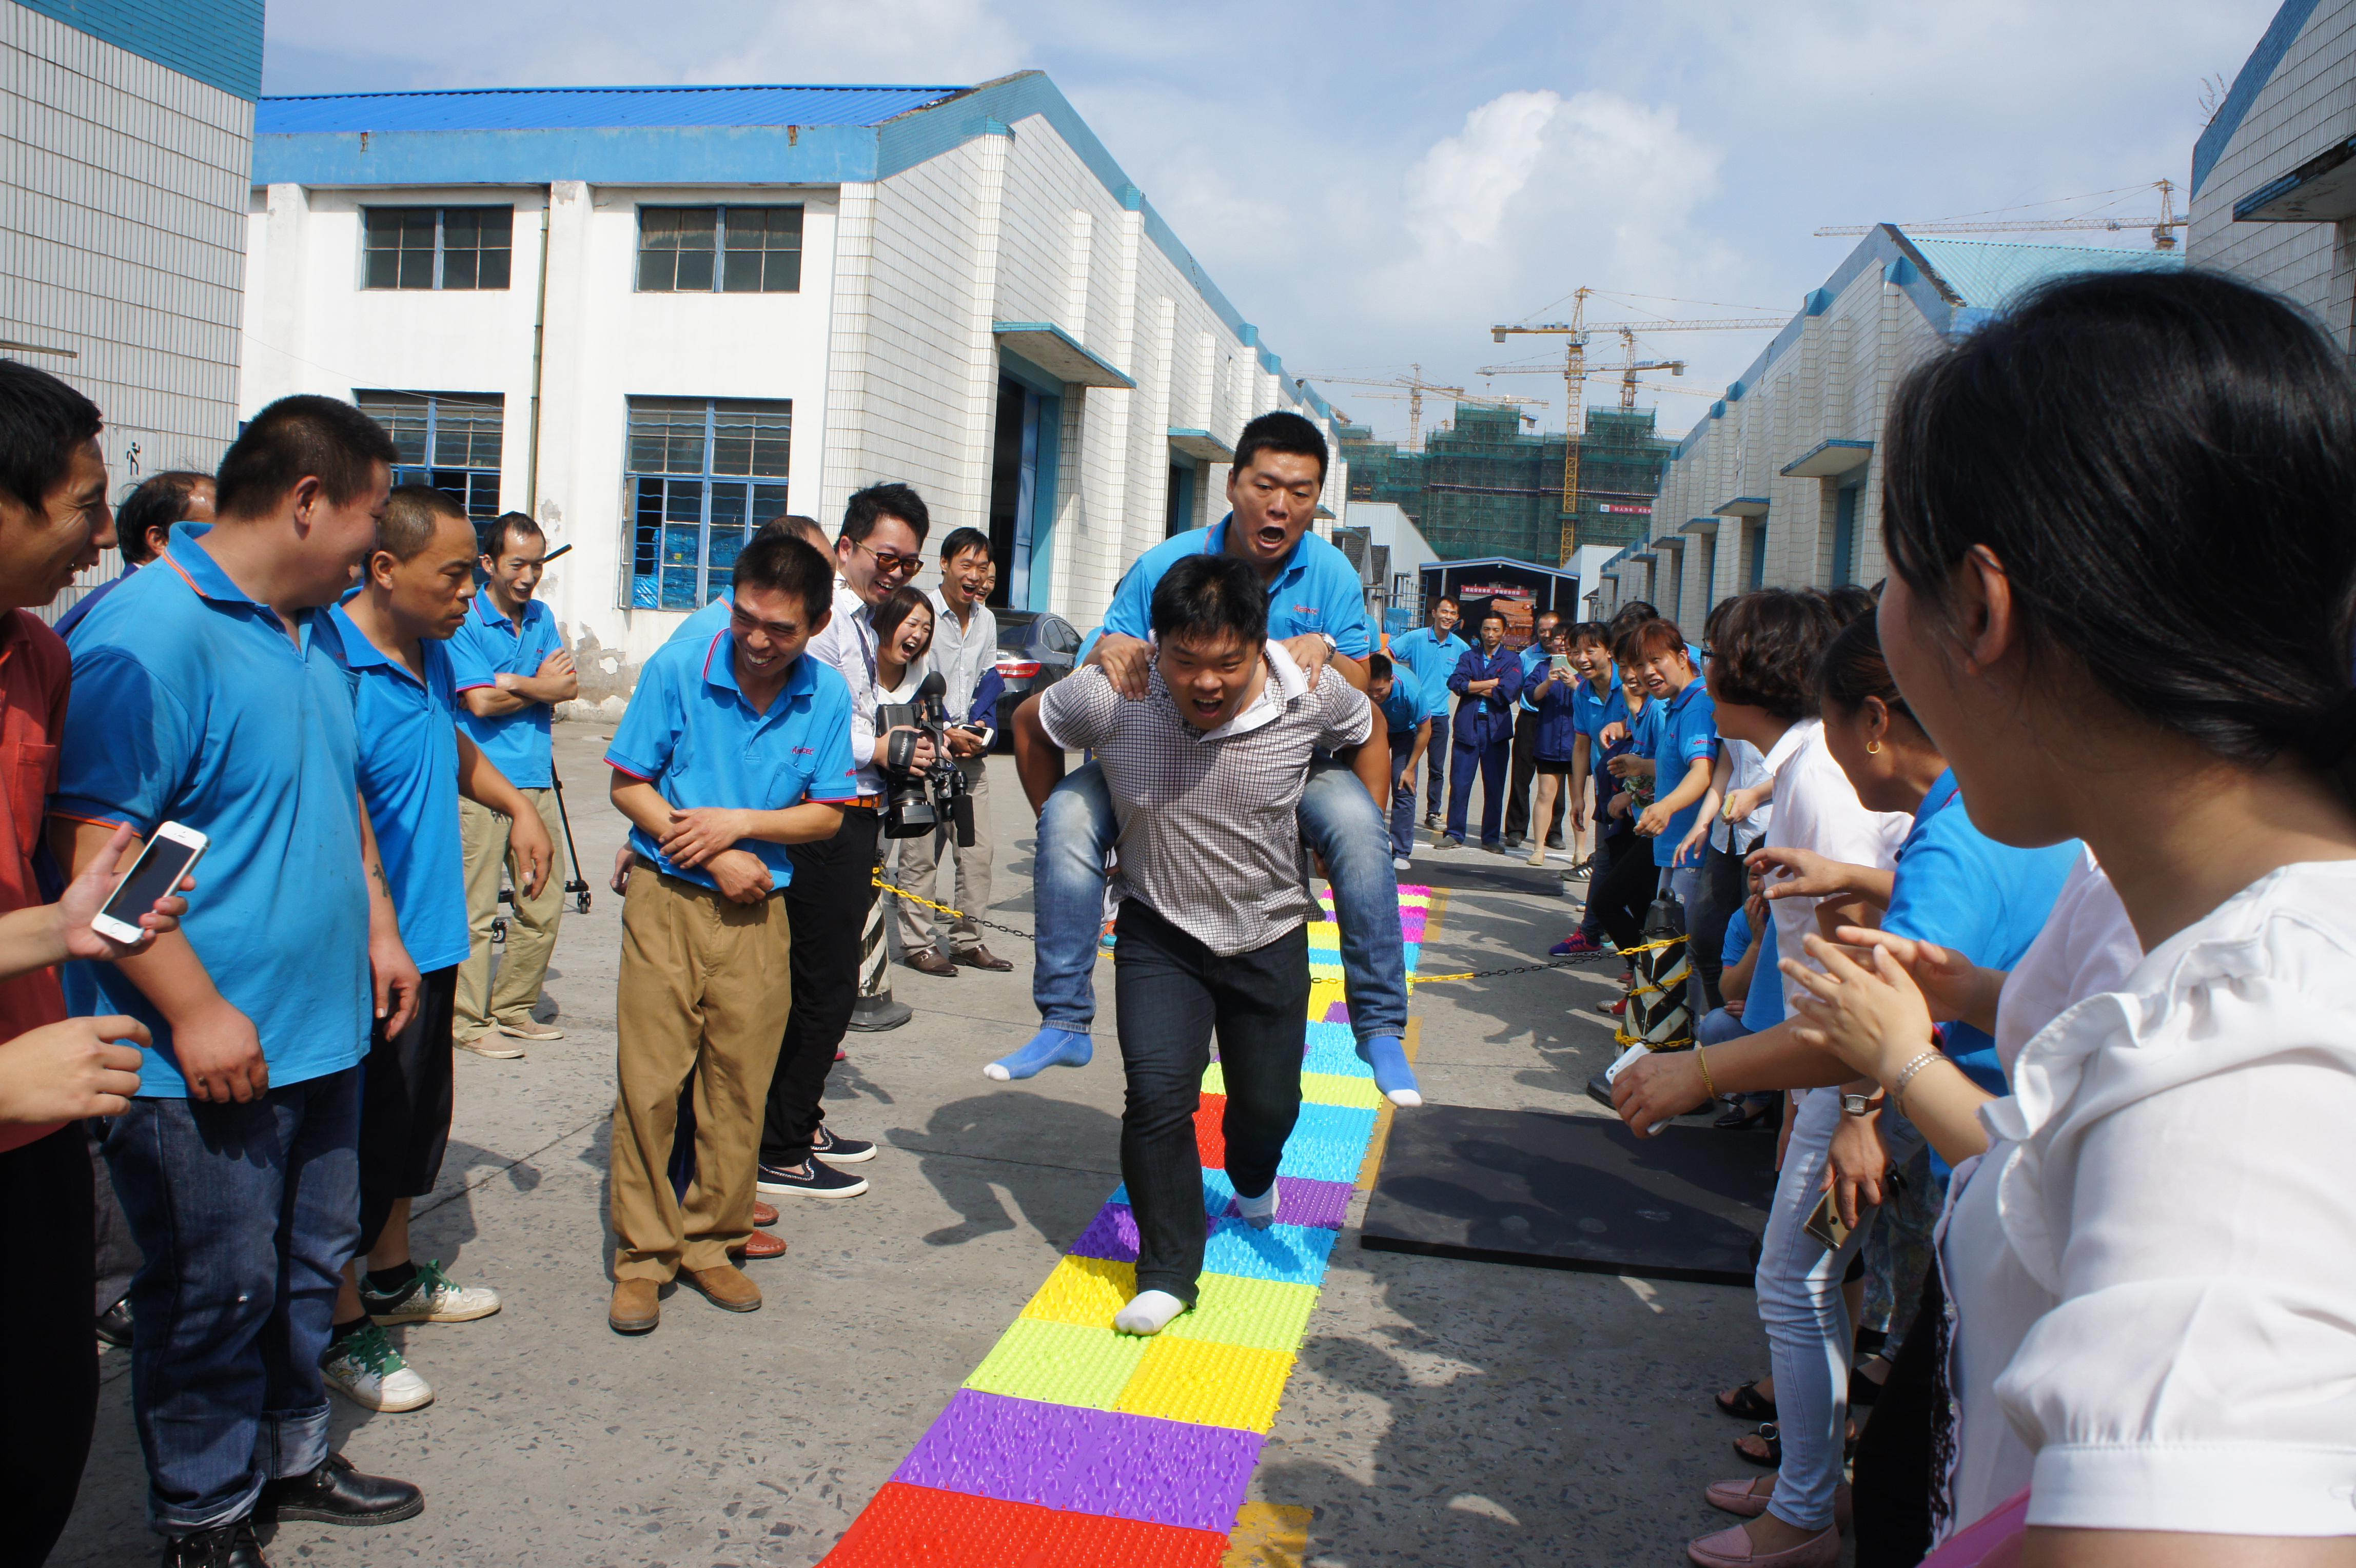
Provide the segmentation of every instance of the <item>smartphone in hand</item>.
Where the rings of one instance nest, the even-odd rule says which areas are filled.
[[[158,900],[175,892],[208,847],[208,835],[175,822],[166,822],[148,837],[138,856],[91,924],[93,929],[110,940],[128,945],[141,942],[148,934],[138,922]]]

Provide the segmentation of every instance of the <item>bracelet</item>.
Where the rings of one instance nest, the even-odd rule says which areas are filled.
[[[1718,1097],[1706,1058],[1705,1047],[1697,1043],[1695,1049],[1697,1063],[1702,1076],[1706,1091],[1713,1101]]]
[[[1924,1051],[1905,1064],[1890,1087],[1890,1101],[1894,1108],[1903,1114],[1903,1095],[1908,1086],[1922,1068],[1943,1058],[1944,1053],[1935,1047]]]

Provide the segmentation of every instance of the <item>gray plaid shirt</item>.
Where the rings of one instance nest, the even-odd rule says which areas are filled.
[[[1089,667],[1052,686],[1041,700],[1041,719],[1051,739],[1066,749],[1093,749],[1102,768],[1119,825],[1118,896],[1135,897],[1223,957],[1263,948],[1314,917],[1317,906],[1308,890],[1295,814],[1314,751],[1359,745],[1372,734],[1374,709],[1368,699],[1329,669],[1313,691],[1281,645],[1267,644],[1268,679],[1261,695],[1224,725],[1205,733],[1182,715],[1156,668],[1143,701],[1121,699],[1100,668]]]

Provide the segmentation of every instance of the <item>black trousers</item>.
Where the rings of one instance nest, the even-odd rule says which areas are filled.
[[[7,1288],[0,1291],[0,1373],[10,1391],[0,1406],[0,1568],[34,1568],[45,1561],[70,1515],[91,1440],[100,1383],[91,1308],[94,1269],[93,1188],[86,1131],[77,1122],[18,1149],[0,1154],[0,1248],[11,1261]]]
[[[431,1195],[445,1155],[454,1101],[454,1023],[458,969],[454,965],[423,974],[413,1015],[397,1036],[387,1036],[380,1020],[372,1026],[370,1051],[364,1060],[359,1152],[361,1258],[378,1243],[396,1199]]]
[[[124,1300],[143,1260],[104,1161],[102,1142],[105,1122],[94,1118],[82,1123],[92,1170],[95,1226],[95,1266],[93,1319]]]
[[[1724,1005],[1720,987],[1722,952],[1727,925],[1745,898],[1746,880],[1742,865],[1746,843],[1730,832],[1729,851],[1706,850],[1700,887],[1694,908],[1687,911],[1691,937],[1690,951],[1693,966],[1701,978],[1709,1010]]]
[[[829,1072],[857,1000],[862,928],[871,903],[880,823],[875,811],[846,808],[841,830],[827,841],[788,846],[794,874],[784,893],[792,933],[790,965],[792,1000],[778,1060],[770,1084],[760,1156],[764,1165],[798,1165],[807,1159],[824,1114],[820,1104]]]
[[[1625,950],[1641,944],[1644,918],[1660,886],[1660,867],[1655,863],[1654,840],[1632,832],[1621,835],[1620,846],[1604,868],[1590,883],[1590,898],[1600,915],[1606,934],[1616,948]]]
[[[1934,1267],[1926,1277],[1915,1322],[1905,1336],[1888,1379],[1859,1436],[1853,1470],[1855,1568],[1914,1568],[1927,1553],[1931,1541],[1931,1497],[1933,1485],[1933,1419],[1936,1402],[1937,1325],[1944,1309],[1941,1277]]]
[[[1517,707],[1511,755],[1511,775],[1505,829],[1507,840],[1519,840],[1528,834],[1534,800],[1533,789],[1537,761],[1536,748],[1539,715]],[[1560,837],[1568,802],[1567,780],[1565,788],[1557,791],[1547,828],[1547,840]]]
[[[1136,1278],[1139,1290],[1162,1290],[1191,1305],[1195,1299],[1208,1233],[1194,1119],[1215,1032],[1227,1097],[1222,1121],[1226,1171],[1238,1194],[1258,1196],[1274,1183],[1283,1147],[1298,1118],[1311,978],[1306,928],[1300,927],[1260,948],[1224,959],[1132,897],[1120,904],[1114,975],[1126,1087],[1120,1152],[1121,1169],[1141,1240]]]

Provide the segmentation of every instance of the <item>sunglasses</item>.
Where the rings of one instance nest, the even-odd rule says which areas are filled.
[[[874,561],[878,573],[886,575],[899,573],[913,575],[921,570],[925,559],[919,554],[904,554],[876,550],[862,541],[853,541],[854,546],[868,553]]]

